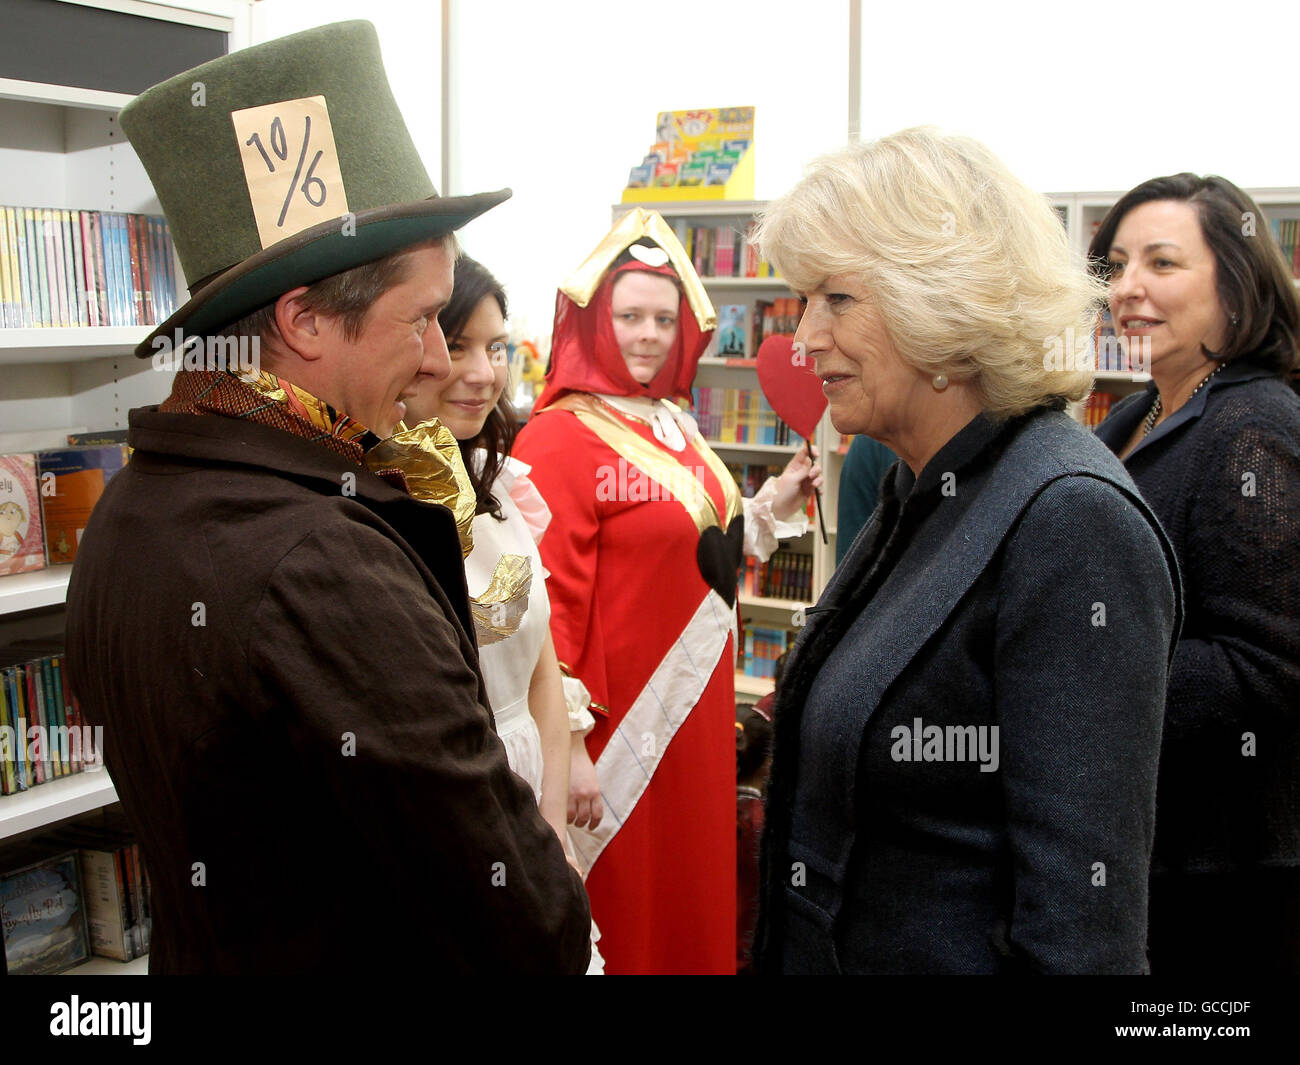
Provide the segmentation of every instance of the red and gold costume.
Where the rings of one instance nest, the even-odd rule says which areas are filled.
[[[638,209],[627,216],[559,292],[548,384],[515,447],[553,513],[553,521],[540,546],[552,608],[552,632],[559,660],[588,689],[597,724],[586,740],[600,784],[606,814],[596,831],[575,830],[575,848],[589,871],[587,885],[609,973],[734,973],[736,954],[736,838],[734,714],[735,576],[743,538],[742,500],[729,472],[670,398],[687,399],[697,363],[715,324],[712,307],[673,234],[658,216]],[[610,300],[614,278],[629,269],[672,277],[682,290],[676,340],[665,365],[647,386],[632,379],[614,337]],[[648,236],[677,269],[634,261],[610,269],[627,246]]]

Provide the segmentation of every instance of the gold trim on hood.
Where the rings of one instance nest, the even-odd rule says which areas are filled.
[[[614,262],[627,248],[643,238],[649,238],[664,251],[681,282],[690,307],[702,332],[707,332],[716,328],[717,316],[711,301],[683,246],[672,229],[657,212],[638,207],[627,212],[606,235],[587,258],[560,286],[559,290],[580,307],[587,307]]]

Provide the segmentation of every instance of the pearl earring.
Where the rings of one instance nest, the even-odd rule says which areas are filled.
[[[942,391],[947,388],[949,382],[947,376],[943,374],[938,374],[933,378],[932,383],[933,388],[937,391]]]

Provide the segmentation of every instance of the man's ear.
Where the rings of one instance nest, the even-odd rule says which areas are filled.
[[[302,296],[309,290],[304,286],[289,291],[280,296],[274,307],[275,324],[284,346],[297,356],[308,361],[314,361],[323,355],[330,340],[330,323],[327,316],[316,309],[303,305]]]

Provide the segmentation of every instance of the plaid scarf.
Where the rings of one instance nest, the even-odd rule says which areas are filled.
[[[159,408],[162,412],[208,415],[245,419],[315,442],[361,466],[365,466],[398,489],[422,501],[442,504],[453,512],[464,556],[472,549],[471,529],[476,501],[455,437],[434,418],[409,430],[402,424],[394,435],[383,441],[364,425],[288,381],[264,371],[256,377],[240,377],[228,371],[178,371],[170,395]]]

